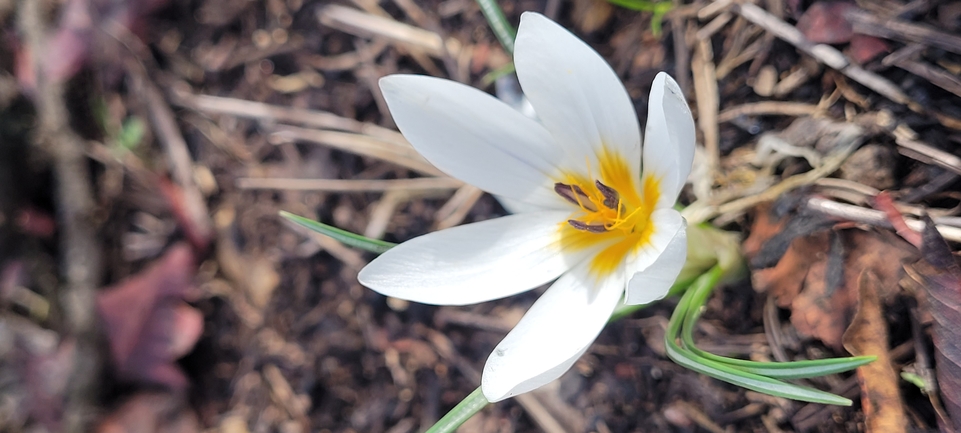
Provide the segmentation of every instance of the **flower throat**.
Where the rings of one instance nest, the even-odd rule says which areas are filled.
[[[558,182],[554,184],[554,191],[567,201],[578,206],[585,214],[577,219],[569,219],[568,223],[573,227],[578,230],[594,233],[603,233],[613,230],[619,229],[629,234],[635,230],[635,224],[629,224],[642,208],[638,207],[628,212],[617,191],[599,180],[595,180],[593,185],[586,189],[575,183],[569,184]]]

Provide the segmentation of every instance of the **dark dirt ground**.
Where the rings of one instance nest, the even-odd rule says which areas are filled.
[[[278,216],[281,209],[394,243],[443,227],[504,215],[495,199],[441,177],[404,152],[375,84],[378,78],[398,71],[442,76],[492,91],[484,76],[509,62],[475,2],[468,0],[360,0],[336,2],[301,0],[0,0],[0,409],[0,431],[422,432],[477,386],[484,359],[543,289],[471,307],[434,307],[389,300],[357,284],[356,273],[372,256],[297,229]],[[902,213],[911,216],[926,208],[940,226],[958,231],[961,44],[943,36],[960,34],[961,1],[864,2],[861,22],[833,10],[819,18],[801,17],[825,4],[800,0],[762,0],[761,9],[836,47],[897,90],[869,86],[857,70],[828,68],[727,2],[684,2],[665,18],[663,35],[652,34],[649,15],[593,0],[500,2],[511,24],[527,9],[547,14],[594,46],[621,76],[643,120],[651,79],[662,69],[677,77],[693,105],[707,167],[681,199],[699,212],[686,215],[740,234],[752,264],[750,277],[719,290],[709,303],[698,334],[705,350],[766,361],[847,356],[841,338],[858,305],[858,272],[868,268],[882,277],[883,331],[873,337],[889,353],[894,372],[911,371],[925,377],[960,363],[931,339],[939,321],[902,267],[919,259],[918,250],[894,235],[883,216],[871,220],[851,208],[873,212],[871,198],[880,190],[890,191]],[[663,335],[675,300],[667,300],[608,326],[585,356],[558,382],[527,396],[490,406],[462,427],[462,432],[673,432],[885,431],[860,399],[876,378],[849,373],[806,382],[855,400],[849,408],[794,402],[750,392],[681,368],[665,357]],[[871,403],[911,431],[948,429],[940,401],[897,377],[885,395]],[[860,127],[864,145],[842,165],[788,189],[778,182],[829,166],[836,155],[827,123],[791,124],[813,117]],[[760,150],[759,138],[768,132],[807,151]],[[405,24],[406,43],[378,34],[386,26],[371,16]],[[438,181],[426,187],[388,186],[380,181],[426,176]],[[327,6],[335,3],[364,14],[358,22],[343,18]],[[824,198],[850,205],[838,216],[811,199]],[[894,19],[929,30],[919,35],[896,25]],[[783,243],[778,254],[760,249],[770,241]],[[947,407],[959,388],[941,389]]]

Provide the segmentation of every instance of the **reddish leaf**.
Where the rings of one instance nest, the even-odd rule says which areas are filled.
[[[869,62],[882,54],[891,51],[890,47],[884,40],[871,36],[858,34],[854,34],[850,41],[850,45],[847,51],[850,57],[856,62],[862,64]]]
[[[853,26],[844,16],[844,12],[856,6],[850,3],[840,2],[816,2],[810,6],[798,20],[797,27],[810,41],[817,43],[837,44],[850,41],[853,34]]]
[[[111,1],[67,0],[63,5],[57,28],[52,31],[44,48],[41,53],[32,53],[24,46],[17,51],[15,71],[19,82],[25,89],[32,91],[37,86],[36,74],[42,71],[48,79],[55,81],[66,81],[81,69],[90,56],[91,44],[95,41],[94,32],[95,28],[118,24],[136,34],[143,32],[145,26],[142,17],[166,5],[169,0],[129,0]]]
[[[40,210],[30,206],[26,206],[18,211],[16,222],[19,228],[29,235],[45,239],[51,238],[54,234],[56,230],[56,222],[53,217],[49,214]]]
[[[213,235],[212,230],[207,221],[203,219],[207,216],[199,216],[196,212],[192,212],[187,201],[184,190],[178,185],[166,178],[158,178],[158,185],[164,197],[167,201],[175,218],[187,237],[193,247],[198,251],[204,251],[208,246]]]
[[[901,213],[895,206],[892,198],[887,192],[883,191],[875,196],[874,200],[874,207],[879,210],[883,211],[885,215],[894,228],[897,234],[916,247],[920,249],[922,246],[922,235],[909,228]]]
[[[200,337],[203,327],[202,315],[184,302],[184,298],[193,290],[192,279],[196,269],[193,254],[188,246],[180,244],[171,248],[164,257],[144,271],[105,290],[98,297],[98,309],[108,334],[113,360],[118,368],[118,375],[126,379],[160,384],[175,389],[181,389],[187,386],[187,380],[173,361],[187,353]]]
[[[27,410],[34,419],[53,431],[59,431],[63,413],[63,400],[74,364],[77,343],[73,340],[63,340],[54,351],[43,353],[36,353],[36,348],[26,348],[26,361],[23,366],[24,374],[24,382],[27,388]]]

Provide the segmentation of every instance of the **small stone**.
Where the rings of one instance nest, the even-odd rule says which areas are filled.
[[[752,85],[754,92],[760,96],[769,97],[774,93],[774,89],[777,84],[778,76],[776,68],[768,64],[760,69]]]
[[[895,177],[894,173],[896,162],[894,151],[888,147],[874,144],[870,144],[861,147],[848,158],[840,168],[840,178],[853,181],[881,190],[889,189],[895,186]]]

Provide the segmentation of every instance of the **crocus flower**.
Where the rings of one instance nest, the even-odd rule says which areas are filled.
[[[464,305],[498,299],[535,288],[556,279],[488,358],[483,374],[481,389],[491,403],[532,390],[560,377],[587,350],[619,303],[644,304],[664,298],[686,260],[685,221],[673,207],[690,171],[694,152],[695,131],[690,110],[676,82],[662,72],[653,81],[643,149],[637,116],[627,92],[612,69],[594,50],[563,28],[538,13],[523,13],[516,39],[514,62],[518,79],[538,118],[534,121],[482,91],[451,81],[426,76],[394,75],[381,79],[380,85],[392,115],[401,132],[424,157],[445,173],[520,206],[521,213],[426,234],[398,245],[374,260],[359,273],[360,283],[384,295],[427,304]]]

